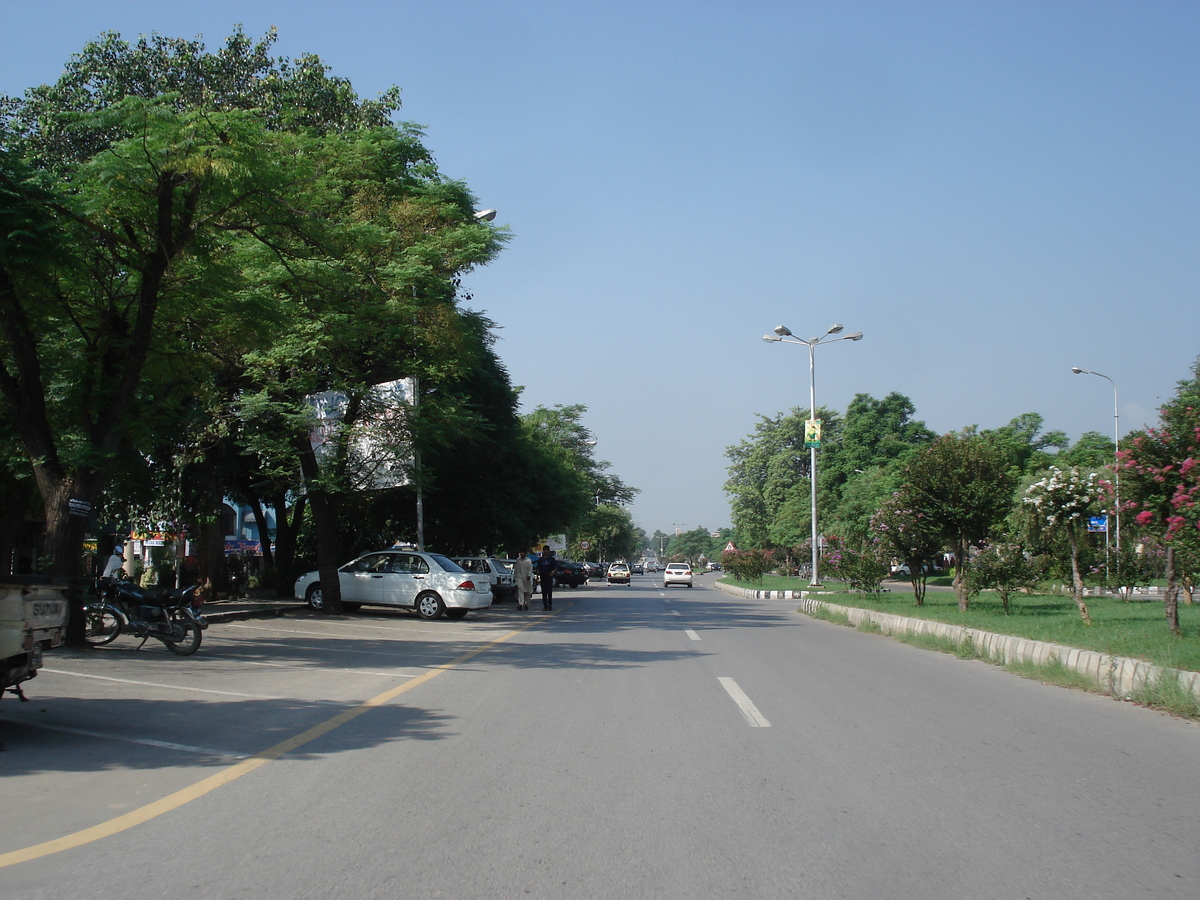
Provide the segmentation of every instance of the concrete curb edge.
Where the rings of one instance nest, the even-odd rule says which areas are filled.
[[[1064,668],[1085,675],[1101,689],[1117,697],[1128,699],[1139,689],[1172,677],[1200,703],[1200,673],[1158,666],[1137,659],[1112,656],[1098,652],[928,620],[838,605],[811,597],[809,591],[758,591],[717,583],[715,587],[727,593],[748,599],[799,600],[801,612],[809,614],[817,607],[843,615],[856,627],[868,620],[887,634],[903,633],[935,635],[957,643],[971,641],[981,654],[1002,664],[1021,662],[1044,664],[1057,659]]]

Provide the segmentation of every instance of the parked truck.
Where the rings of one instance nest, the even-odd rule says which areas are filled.
[[[0,575],[0,696],[10,691],[25,701],[21,685],[36,676],[43,663],[43,651],[63,645],[69,612],[65,582],[45,576],[29,575]]]

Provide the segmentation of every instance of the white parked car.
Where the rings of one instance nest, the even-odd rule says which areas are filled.
[[[517,588],[512,571],[512,562],[489,557],[453,557],[453,561],[471,574],[487,578],[490,582],[494,601],[512,599],[516,596]]]
[[[664,570],[663,575],[663,588],[667,587],[673,584],[680,584],[685,585],[690,588],[693,586],[693,574],[690,565],[685,563],[669,563]]]
[[[425,619],[434,619],[444,615],[453,619],[463,618],[470,610],[486,609],[492,602],[492,583],[486,578],[474,577],[449,558],[439,554],[409,550],[389,550],[365,555],[341,567],[339,577],[343,608],[351,612],[364,605],[392,606],[412,609]],[[313,609],[320,610],[324,605],[319,573],[314,571],[302,575],[295,584],[294,595]]]

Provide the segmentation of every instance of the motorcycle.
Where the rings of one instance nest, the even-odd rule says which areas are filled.
[[[173,653],[183,656],[194,654],[201,645],[202,633],[208,626],[207,620],[200,614],[194,586],[184,589],[165,589],[147,590],[131,582],[101,578],[91,602],[85,608],[85,641],[94,646],[109,644],[123,633],[142,638],[142,647],[150,637],[159,640]]]

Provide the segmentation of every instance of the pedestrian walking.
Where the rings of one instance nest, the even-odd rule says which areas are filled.
[[[529,556],[529,550],[525,548],[518,554],[513,567],[513,573],[517,589],[518,610],[528,610],[533,590],[533,566]]]
[[[544,610],[552,610],[554,573],[559,566],[559,562],[554,556],[549,545],[544,545],[541,555],[533,566],[539,578],[541,589]]]

